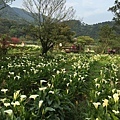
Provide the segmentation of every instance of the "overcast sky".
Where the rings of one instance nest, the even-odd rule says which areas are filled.
[[[68,7],[73,6],[73,7],[76,11],[76,19],[82,20],[82,22],[85,22],[87,24],[93,24],[107,21],[111,21],[113,17],[113,12],[112,14],[109,10],[108,12],[109,7],[110,7],[114,5],[114,0],[67,0],[66,6]],[[11,6],[14,7],[20,7],[18,8],[22,7],[22,1],[24,0],[17,0],[13,2]]]

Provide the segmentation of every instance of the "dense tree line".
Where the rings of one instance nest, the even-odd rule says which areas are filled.
[[[85,25],[78,20],[72,20],[70,21],[65,21],[64,23],[68,25],[71,29],[71,30],[75,32],[75,36],[81,36],[85,35],[89,36],[93,38],[98,38],[98,34],[100,27],[106,24],[109,24],[111,27],[113,23],[112,22],[98,23],[100,24],[90,25]],[[13,21],[5,19],[0,19],[0,34],[8,34],[8,33],[12,36],[16,36],[18,37],[23,36],[28,33],[24,33],[27,32],[29,31],[25,31],[25,26],[27,29],[28,24],[24,23],[18,23],[15,21]]]
[[[72,20],[68,21],[64,21],[56,27],[60,29],[55,29],[54,26],[50,26],[53,27],[51,28],[50,28],[52,33],[54,37],[55,36],[56,38],[54,38],[60,40],[59,39],[63,40],[60,42],[64,42],[65,40],[70,41],[71,41],[72,36],[74,35],[74,37],[84,36],[88,36],[92,38],[97,42],[98,42],[98,45],[102,47],[100,49],[104,47],[103,51],[107,50],[108,47],[112,47],[110,48],[115,49],[118,51],[120,50],[119,45],[120,47],[120,42],[119,36],[114,29],[114,22],[105,22],[92,25],[88,25],[83,23],[78,20]],[[8,34],[12,37],[21,37],[27,39],[25,40],[30,40],[34,41],[37,40],[38,37],[36,33],[37,28],[33,25],[31,25],[24,23],[18,23],[15,21],[13,21],[5,19],[0,19],[0,34]],[[56,30],[57,31],[59,32],[56,35],[59,33],[59,37],[57,37],[53,34]],[[54,29],[55,31],[53,31],[51,30]],[[71,33],[71,37],[69,36]],[[51,39],[53,39],[52,36]],[[57,44],[57,40],[56,41]],[[50,30],[49,31],[50,33]],[[65,37],[66,36],[68,37]]]
[[[63,23],[68,25],[68,26],[72,29],[70,30],[75,32],[75,35],[76,37],[81,36],[90,36],[91,38],[98,39],[99,37],[99,32],[101,27],[105,25],[110,25],[108,26],[113,27],[114,23],[115,22],[105,22],[91,25],[85,24],[78,20],[71,20],[69,21],[64,21]],[[15,21],[13,21],[5,19],[0,19],[0,34],[4,34],[8,33],[12,36],[16,36],[21,37],[19,36],[24,36],[28,33],[25,33],[29,31],[25,31],[25,27],[26,27],[29,25],[25,23],[18,23]]]
[[[27,34],[25,30],[26,27],[27,29],[27,24],[25,23],[26,24],[22,23],[17,23],[16,21],[12,21],[7,19],[0,19],[0,34],[9,34],[12,38],[13,36],[20,37],[25,36]]]
[[[72,31],[75,31],[76,35],[76,37],[79,36],[89,36],[95,39],[98,39],[99,37],[99,31],[101,27],[105,25],[110,25],[108,26],[113,27],[114,23],[113,21],[104,22],[91,25],[85,24],[84,22],[82,23],[81,21],[77,20],[71,20],[69,21],[65,21],[64,23],[68,25],[68,27],[69,25]]]

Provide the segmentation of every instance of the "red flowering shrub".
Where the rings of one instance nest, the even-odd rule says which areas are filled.
[[[11,43],[14,44],[19,44],[20,43],[20,39],[16,37],[12,37],[11,39]]]

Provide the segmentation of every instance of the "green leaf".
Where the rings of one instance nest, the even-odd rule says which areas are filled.
[[[17,117],[16,120],[21,120],[21,118],[19,117]]]
[[[118,116],[117,118],[112,112],[111,115],[111,116],[113,120],[119,120]]]
[[[45,109],[45,113],[49,111],[51,111],[51,112],[56,110],[51,107],[46,107]]]

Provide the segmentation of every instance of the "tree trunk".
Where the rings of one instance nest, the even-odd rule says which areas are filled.
[[[53,49],[54,43],[49,43],[47,42],[45,43],[41,42],[43,43],[42,46],[42,55],[47,55],[47,53],[52,47]]]
[[[47,56],[48,49],[44,47],[42,49],[42,56],[45,56],[43,55]]]

